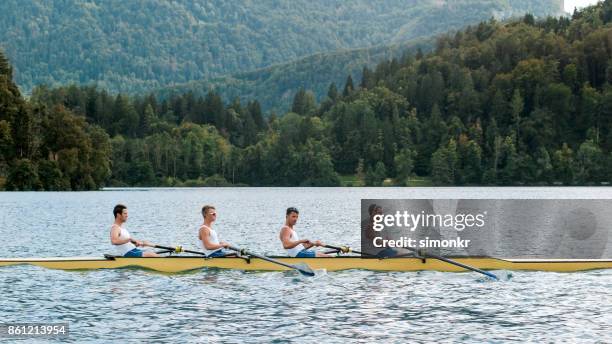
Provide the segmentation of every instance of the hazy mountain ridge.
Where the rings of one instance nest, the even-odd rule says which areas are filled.
[[[400,44],[363,49],[318,54],[306,57],[299,60],[264,68],[258,70],[217,78],[210,81],[197,81],[165,88],[155,92],[158,97],[165,98],[169,96],[191,92],[197,95],[204,95],[210,90],[214,90],[228,101],[238,97],[244,101],[258,100],[264,110],[282,113],[289,109],[295,93],[301,88],[307,89],[313,92],[318,102],[323,100],[330,84],[334,83],[341,88],[349,74],[355,80],[360,80],[363,66],[374,68],[380,61],[398,58],[405,54],[416,53],[419,49],[426,51],[434,46],[435,38],[416,40]]]
[[[16,82],[26,94],[33,86],[44,83],[51,85],[96,83],[108,91],[141,92],[174,84],[248,71],[297,59],[317,53],[382,45],[400,42],[453,29],[494,16],[499,17],[532,12],[537,15],[558,14],[560,0],[534,1],[506,1],[500,0],[454,1],[389,0],[374,2],[359,0],[351,2],[318,0],[312,1],[290,1],[286,0],[255,2],[134,0],[130,1],[89,1],[83,0],[49,1],[31,0],[25,1],[7,0],[0,2],[0,27],[6,28],[0,32],[0,45],[14,65]]]

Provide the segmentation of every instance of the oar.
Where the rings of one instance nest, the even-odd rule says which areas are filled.
[[[143,246],[149,246],[155,248],[162,249],[170,252],[179,253],[183,252],[188,253],[196,254],[200,255],[207,256],[207,254],[203,252],[187,250],[183,249],[182,246],[171,247],[154,244],[149,243],[145,241],[146,242],[142,242],[146,245]],[[129,240],[133,243],[136,244],[136,240]]]
[[[203,252],[188,250],[183,249],[182,246],[171,247],[158,245],[153,245],[154,248],[162,249],[176,253],[183,253],[181,252],[207,256],[207,254]]]
[[[497,276],[492,273],[473,267],[464,264],[438,255],[433,253],[429,253],[422,250],[412,249],[414,248],[403,247],[406,249],[412,251],[416,253],[424,256],[428,256],[448,263],[454,265],[476,272],[483,274],[495,280],[500,280]],[[339,247],[328,245],[324,245],[324,247],[337,250],[341,252],[346,253],[352,252],[358,254],[374,257],[381,258],[386,258],[379,256],[370,254],[354,250],[349,247]]]
[[[463,268],[469,270],[483,274],[495,280],[500,280],[495,274],[473,267],[436,254],[434,253],[430,253],[425,251],[407,247],[403,247],[403,248],[414,252],[422,256],[426,256],[440,260]],[[393,258],[392,256],[388,258]]]
[[[378,256],[362,252],[354,250],[352,248],[344,246],[337,246],[327,245],[323,245],[323,247],[336,250],[337,251],[344,253],[348,253],[353,252],[353,253],[362,255],[367,256],[374,257],[378,258]]]
[[[205,257],[209,257],[206,253],[198,251],[188,250],[182,248],[182,246],[171,247],[154,244],[145,245],[152,247],[165,250],[166,251],[176,253],[183,253],[181,252],[195,254],[204,256]],[[214,257],[215,258],[225,257],[229,256],[233,256],[236,254],[234,253],[230,253],[232,254],[228,254],[220,256]]]
[[[258,258],[272,263],[294,269],[298,271],[302,274],[307,276],[311,276],[311,277],[315,275],[314,271],[305,263],[301,263],[293,265],[294,264],[288,264],[271,258],[248,251],[246,249],[242,249],[232,246],[228,246],[228,248],[241,254],[242,255],[250,256]]]

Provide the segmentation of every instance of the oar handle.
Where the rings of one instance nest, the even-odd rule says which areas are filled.
[[[207,256],[207,254],[203,252],[188,250],[183,249],[182,246],[171,247],[159,245],[154,245],[153,247],[161,249],[163,249],[174,252],[175,253],[183,253],[181,252],[188,253],[196,254],[200,255]]]
[[[359,251],[353,250],[352,248],[345,246],[339,246],[325,245],[322,247],[333,249],[339,251],[343,253],[353,253],[365,256],[374,257],[378,258],[378,256],[366,253]]]
[[[342,246],[341,246],[323,245],[323,247],[336,250],[343,253],[347,253],[354,252],[350,247]]]
[[[245,250],[231,245],[228,245],[227,248],[234,251],[239,252],[237,253],[243,254],[243,252],[241,251]]]
[[[172,247],[159,245],[155,244],[157,245],[152,246],[155,248],[162,249],[174,252],[175,253],[179,253],[184,252],[181,246]]]

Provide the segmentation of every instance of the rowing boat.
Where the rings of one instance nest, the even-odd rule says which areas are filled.
[[[291,269],[259,258],[234,257],[206,258],[194,256],[174,256],[150,258],[130,258],[111,256],[101,257],[69,257],[47,258],[0,258],[0,266],[21,265],[34,265],[52,269],[73,270],[114,269],[120,268],[135,267],[163,272],[172,273],[208,268],[230,269],[264,271],[274,271],[289,270]],[[377,259],[349,256],[318,258],[302,258],[280,257],[270,256],[283,263],[295,265],[303,262],[315,270],[324,269],[328,271],[359,269],[381,271],[414,271],[429,270],[447,272],[459,272],[467,270],[457,266],[449,264],[439,259],[431,258],[426,259],[411,257]],[[529,270],[540,271],[569,272],[612,268],[612,259],[507,259],[484,257],[454,257],[455,261],[484,270]]]

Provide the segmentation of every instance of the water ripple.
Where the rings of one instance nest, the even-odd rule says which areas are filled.
[[[136,269],[67,272],[28,266],[0,267],[0,319],[4,322],[70,322],[70,337],[67,342],[82,343],[136,342],[229,343],[335,343],[528,342],[543,343],[556,342],[579,343],[610,342],[612,335],[612,270],[566,273],[496,271],[503,281],[494,282],[473,273],[344,271],[340,272],[317,271],[315,278],[304,277],[295,272],[246,272],[211,269],[171,275]],[[22,256],[95,255],[108,251],[108,228],[112,220],[110,210],[115,202],[126,202],[130,207],[129,230],[152,241],[171,244],[193,244],[199,217],[198,210],[204,202],[219,205],[219,230],[227,239],[261,252],[282,253],[275,238],[282,222],[284,209],[291,204],[302,209],[301,234],[359,247],[359,198],[432,198],[439,189],[343,189],[339,192],[329,192],[325,189],[264,189],[268,196],[262,198],[262,189],[240,189],[239,197],[230,189],[197,189],[176,191],[77,193],[0,193],[0,237],[5,238],[3,256],[16,257]],[[537,198],[561,198],[558,194],[583,195],[584,189],[564,189],[560,191],[534,188],[529,190],[504,189],[504,196],[519,197],[527,194]],[[495,197],[501,192],[476,189],[443,190],[448,198]],[[595,196],[609,197],[610,189],[595,188]],[[171,214],[160,215],[160,209],[172,209]]]

